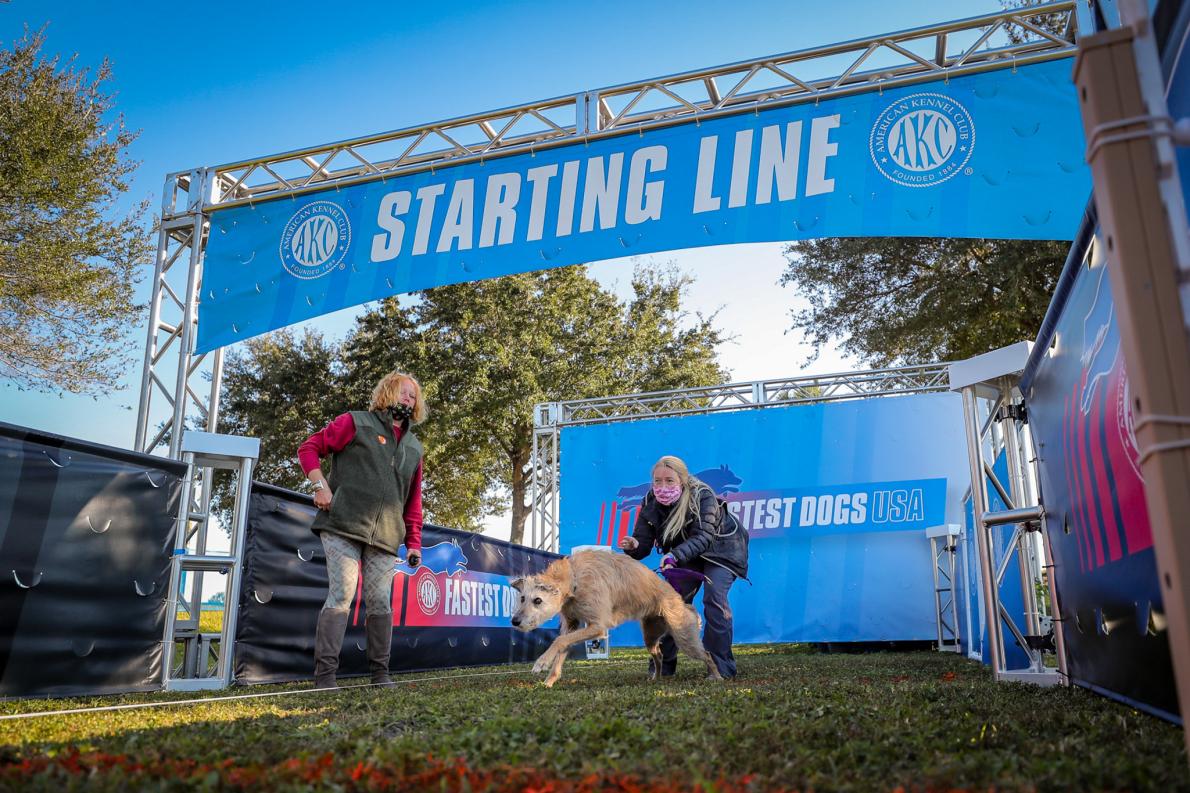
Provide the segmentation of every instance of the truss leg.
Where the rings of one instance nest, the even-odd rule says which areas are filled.
[[[151,453],[168,439],[170,458],[180,459],[179,448],[191,399],[198,409],[208,432],[217,430],[219,393],[222,371],[222,349],[210,357],[194,355],[202,277],[202,266],[208,222],[203,210],[205,197],[208,193],[208,174],[204,169],[167,177],[163,193],[162,216],[159,227],[134,445],[136,451]],[[210,364],[211,375],[207,400],[204,404],[197,381],[205,364]],[[162,396],[169,411],[154,410],[154,395]],[[185,206],[177,206],[184,198]]]

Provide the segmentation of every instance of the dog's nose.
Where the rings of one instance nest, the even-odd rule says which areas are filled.
[[[518,617],[513,617],[511,621],[512,625],[515,626],[519,626],[521,623],[521,619]]]

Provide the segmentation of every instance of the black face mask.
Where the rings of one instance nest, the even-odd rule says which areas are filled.
[[[398,403],[389,408],[395,424],[411,419],[413,414],[413,408],[402,403]]]

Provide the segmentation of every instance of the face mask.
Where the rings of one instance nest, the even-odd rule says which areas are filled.
[[[397,403],[390,408],[394,421],[399,423],[412,418],[413,412],[413,408],[402,403]]]
[[[660,487],[654,486],[653,491],[656,498],[659,503],[666,506],[674,504],[681,497],[682,489],[679,484],[674,486],[666,486]]]

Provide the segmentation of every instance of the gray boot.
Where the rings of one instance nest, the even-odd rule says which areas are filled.
[[[387,613],[369,614],[366,619],[367,657],[369,664],[372,684],[392,685],[392,681],[389,675],[389,665],[391,652],[392,622],[392,612]]]
[[[315,640],[315,666],[314,671],[316,688],[330,688],[336,686],[335,674],[338,668],[340,652],[349,616],[349,610],[324,609],[320,611],[317,624]]]

